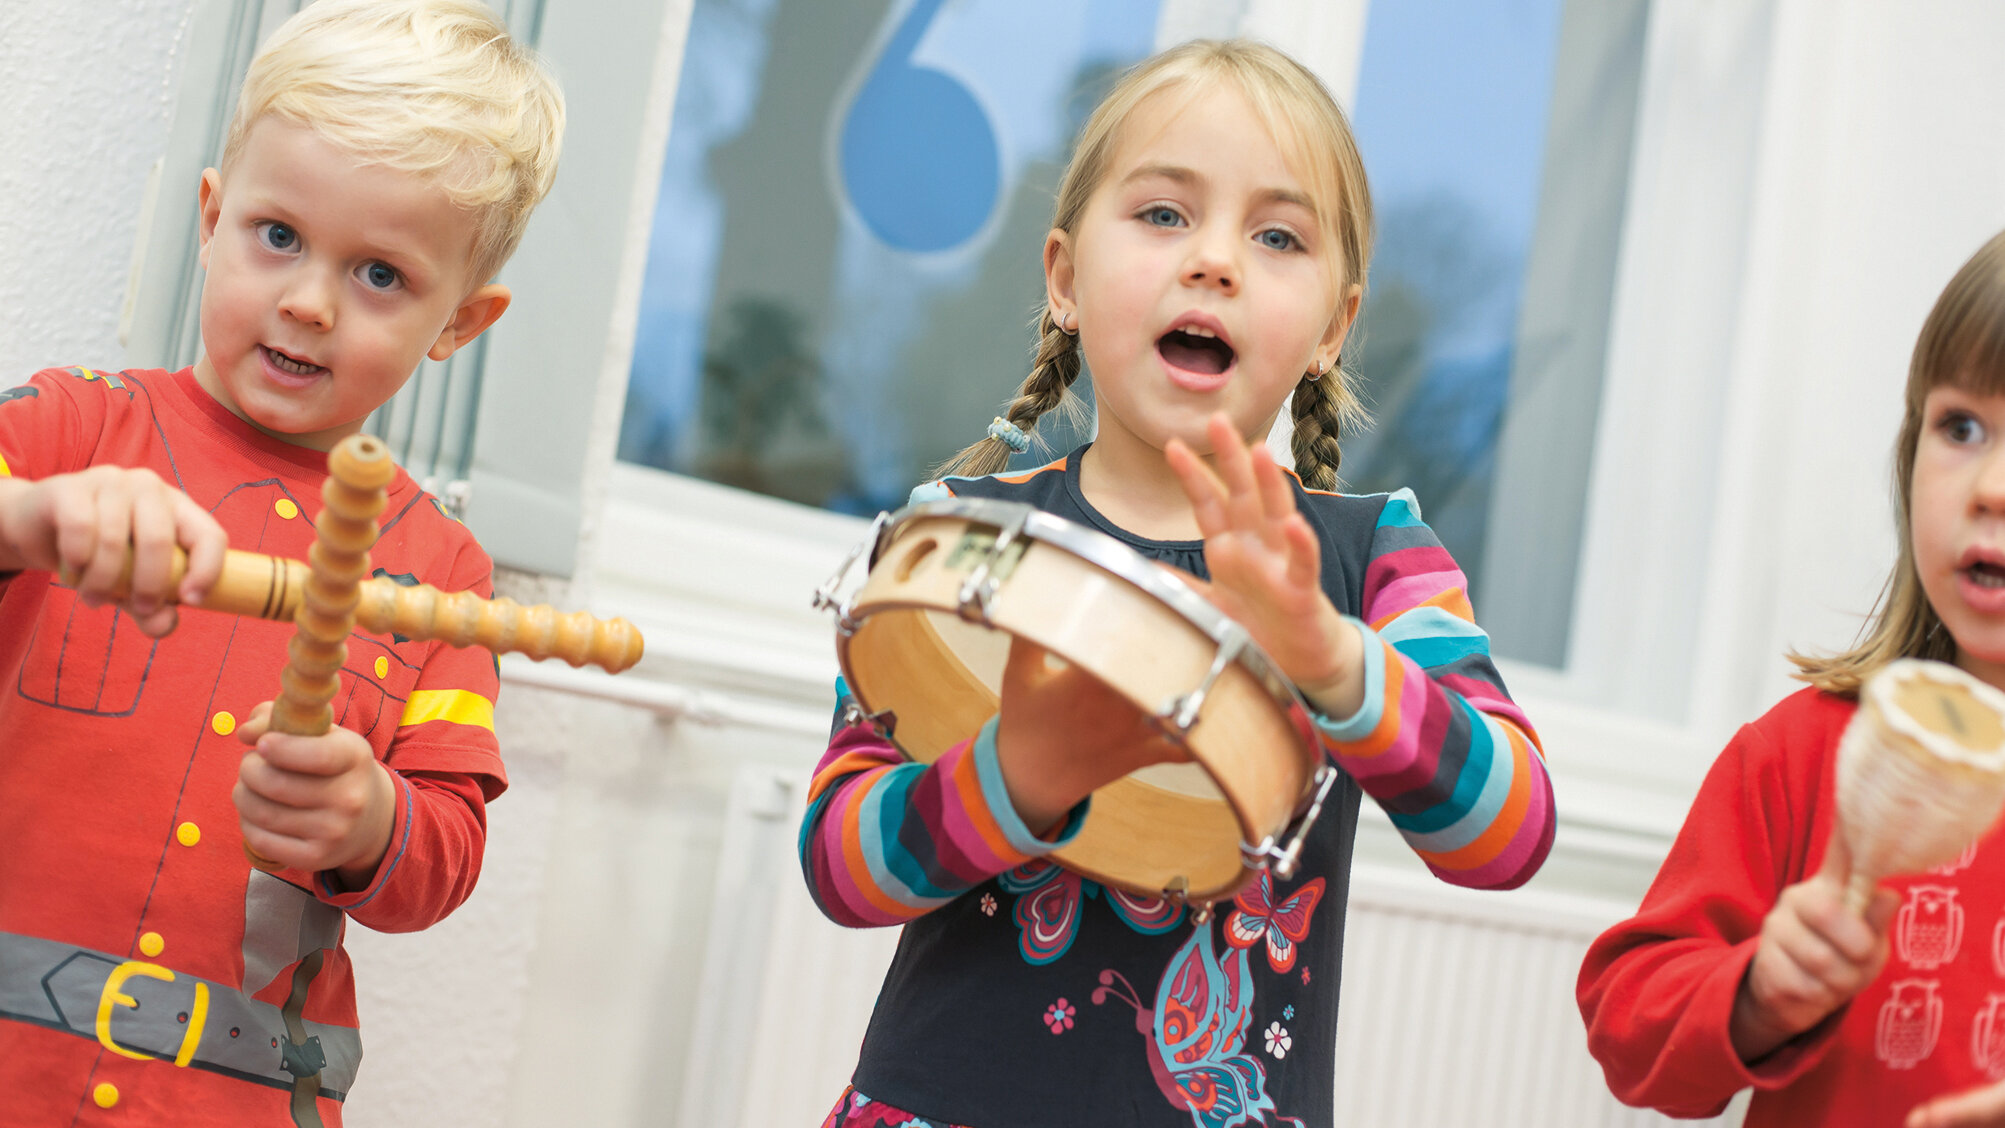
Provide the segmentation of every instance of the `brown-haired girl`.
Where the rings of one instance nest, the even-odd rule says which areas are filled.
[[[1345,117],[1314,77],[1280,52],[1256,44],[1197,42],[1155,56],[1123,77],[1083,128],[1043,250],[1047,292],[1035,369],[985,438],[914,494],[1022,501],[1116,537],[1143,555],[1193,574],[1218,606],[1243,624],[1311,703],[1339,780],[1292,883],[1261,876],[1203,921],[1179,901],[1106,888],[1046,859],[1079,831],[1094,789],[1136,768],[1182,755],[1078,668],[1050,669],[1034,646],[1013,644],[996,717],[933,764],[909,763],[867,724],[841,726],[817,770],[800,846],[809,888],[829,917],[848,926],[907,925],[854,1073],[828,1124],[1022,1126],[1329,1124],[1348,868],[1361,795],[1372,795],[1436,874],[1456,884],[1502,889],[1524,882],[1545,859],[1554,826],[1550,789],[1530,727],[1504,691],[1463,592],[1464,579],[1404,493],[1361,497],[1333,494],[1341,424],[1356,411],[1339,356],[1361,301],[1371,244],[1370,193]],[[1085,364],[1092,371],[1097,434],[1091,443],[1027,474],[996,475]],[[1275,466],[1257,444],[1291,402],[1301,479]]]
[[[1953,277],[1925,321],[1912,358],[1894,463],[1900,553],[1880,604],[1857,646],[1837,656],[1791,655],[1807,687],[1739,731],[1712,769],[1638,914],[1596,940],[1580,973],[1579,998],[1592,1050],[1619,1099],[1682,1116],[1714,1116],[1740,1088],[1755,1088],[1747,1128],[1775,1125],[2005,1125],[2005,845],[1995,830],[1950,866],[1885,882],[1862,914],[1844,907],[1844,851],[1832,849],[1835,751],[1867,678],[1898,658],[1928,658],[1952,663],[1992,686],[2005,688],[2005,232],[1989,240]]]

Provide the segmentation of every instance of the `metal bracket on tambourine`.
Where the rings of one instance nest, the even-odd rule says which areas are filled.
[[[837,630],[843,637],[852,636],[860,623],[852,617],[854,599],[838,603],[835,596],[856,561],[868,550],[874,558],[884,528],[892,514],[881,510],[872,523],[866,537],[849,551],[833,574],[816,589],[811,599],[811,605],[816,611],[834,609],[837,614]]]
[[[1188,897],[1189,888],[1188,879],[1180,874],[1171,879],[1161,892],[1162,898],[1168,902],[1182,905],[1189,910],[1192,923],[1200,925],[1207,923],[1211,917],[1214,903],[1210,901],[1193,902]]]
[[[1178,736],[1185,736],[1196,723],[1205,701],[1213,686],[1250,642],[1250,636],[1235,623],[1231,623],[1220,635],[1214,660],[1197,687],[1188,692],[1168,699],[1157,715]]]
[[[1027,519],[1034,510],[1023,508],[999,526],[996,539],[982,551],[982,556],[960,587],[957,597],[957,610],[962,620],[992,627],[990,604],[1003,578],[997,574],[997,564],[1022,533]]]
[[[847,728],[860,723],[867,725],[881,737],[888,740],[893,738],[897,722],[896,712],[888,709],[873,713],[867,711],[854,697],[850,697],[846,703],[842,715],[842,727]]]
[[[1286,845],[1277,846],[1274,836],[1269,836],[1256,846],[1241,842],[1240,847],[1242,858],[1249,867],[1269,866],[1278,878],[1292,878],[1308,834],[1319,817],[1326,800],[1338,777],[1338,770],[1326,762],[1319,767],[1316,779],[1317,785],[1310,803],[1281,833]]]

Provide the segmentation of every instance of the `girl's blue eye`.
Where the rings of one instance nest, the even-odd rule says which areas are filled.
[[[259,238],[268,248],[279,251],[291,251],[297,247],[298,237],[295,231],[285,224],[276,222],[266,222],[259,225],[258,232]]]
[[[1156,206],[1143,211],[1141,218],[1151,225],[1168,227],[1181,225],[1182,218],[1176,210],[1167,206]]]
[[[373,262],[364,267],[363,276],[366,284],[375,289],[386,290],[393,288],[400,279],[394,269],[380,262]]]
[[[1294,235],[1284,230],[1276,228],[1260,232],[1255,238],[1264,246],[1271,250],[1286,251],[1298,248],[1301,244]]]

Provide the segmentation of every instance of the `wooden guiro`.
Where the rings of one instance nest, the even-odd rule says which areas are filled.
[[[237,550],[227,550],[220,576],[202,602],[200,609],[297,624],[270,722],[273,732],[321,736],[332,726],[331,705],[347,655],[346,639],[357,626],[366,631],[544,658],[559,657],[576,667],[592,663],[614,674],[632,667],[643,654],[641,633],[626,619],[602,620],[580,611],[562,615],[549,605],[527,606],[506,598],[484,599],[471,592],[445,593],[429,585],[405,586],[386,578],[370,578],[370,550],[378,535],[376,520],[387,502],[386,489],[397,470],[386,443],[359,433],[341,441],[329,452],[329,475],[322,490],[323,507],[307,562]],[[188,567],[185,552],[175,548],[170,567],[170,592],[177,591]],[[122,600],[129,590],[130,561],[111,597]],[[260,869],[280,868],[245,845],[245,853]]]

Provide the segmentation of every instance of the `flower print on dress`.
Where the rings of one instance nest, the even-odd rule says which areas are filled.
[[[1063,956],[1076,937],[1084,902],[1105,893],[1110,907],[1132,930],[1152,935],[1170,931],[1182,921],[1185,907],[1162,898],[1142,897],[1105,887],[1041,858],[1001,874],[996,880],[1004,890],[1019,894],[1012,917],[1021,929],[1019,948],[1026,962],[1037,965],[1048,964]]]
[[[933,1121],[868,1097],[850,1087],[846,1087],[841,1097],[820,1128],[963,1128],[943,1121]]]
[[[1270,1024],[1265,1033],[1265,1041],[1266,1051],[1277,1059],[1284,1059],[1292,1046],[1292,1036],[1278,1021]]]
[[[1153,1008],[1145,1007],[1131,984],[1118,971],[1103,970],[1091,999],[1097,1006],[1112,997],[1128,1003],[1136,1012],[1136,1029],[1149,1043],[1149,1065],[1158,1087],[1172,1107],[1190,1112],[1193,1128],[1237,1128],[1241,1126],[1285,1124],[1303,1128],[1299,1119],[1280,1116],[1271,1096],[1265,1092],[1266,1074],[1261,1061],[1243,1051],[1254,994],[1245,951],[1228,947],[1222,959],[1216,954],[1210,926],[1197,927],[1172,959],[1157,989]]]
[[[1295,1008],[1290,1004],[1283,1007],[1283,1019],[1292,1021],[1295,1015]]]
[[[999,904],[993,894],[985,891],[980,898],[979,905],[980,909],[986,916],[994,917]]]
[[[1053,1035],[1058,1035],[1073,1027],[1076,1009],[1065,997],[1061,997],[1044,1012],[1044,1022]]]
[[[1276,973],[1286,973],[1294,967],[1300,943],[1308,939],[1311,917],[1325,890],[1325,879],[1318,877],[1304,884],[1279,905],[1275,906],[1269,872],[1263,868],[1255,881],[1234,897],[1238,907],[1226,921],[1225,938],[1236,949],[1250,948],[1265,938],[1268,964]]]

